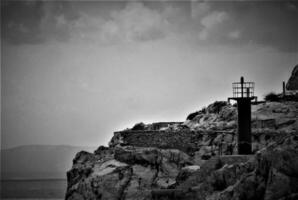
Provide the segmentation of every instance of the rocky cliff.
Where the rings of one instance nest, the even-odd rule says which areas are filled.
[[[79,152],[74,159],[72,169],[67,172],[68,184],[66,200],[83,199],[120,199],[124,200],[177,199],[207,199],[211,200],[228,199],[298,199],[298,102],[288,101],[282,102],[266,102],[258,104],[252,106],[252,121],[253,147],[254,155],[243,156],[237,155],[237,139],[236,128],[237,112],[236,107],[225,102],[216,102],[188,116],[186,121],[181,123],[172,123],[138,124],[131,129],[115,133],[108,147],[100,147],[93,153]]]

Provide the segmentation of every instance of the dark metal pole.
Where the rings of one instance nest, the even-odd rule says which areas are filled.
[[[243,99],[243,95],[244,91],[243,92],[244,79],[243,77],[240,78],[241,88],[241,96]]]
[[[285,81],[283,81],[283,97],[285,97],[286,93]]]
[[[248,98],[250,94],[248,93],[250,93],[250,89],[248,88],[246,88],[246,97]]]
[[[238,154],[251,154],[251,102],[250,98],[242,98],[237,100],[238,114]]]

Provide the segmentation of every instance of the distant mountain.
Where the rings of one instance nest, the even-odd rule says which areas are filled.
[[[66,178],[66,171],[70,169],[72,165],[72,160],[76,154],[78,152],[82,150],[93,152],[97,147],[81,147],[61,145],[62,146],[48,145],[29,145],[27,146],[22,146],[14,148],[1,150],[1,179],[39,179]]]

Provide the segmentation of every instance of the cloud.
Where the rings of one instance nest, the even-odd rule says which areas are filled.
[[[151,9],[147,7],[142,3],[136,2],[128,2],[126,6],[122,10],[118,11],[110,11],[110,17],[108,20],[104,20],[98,16],[93,16],[85,15],[76,23],[76,27],[78,30],[78,32],[83,32],[88,33],[86,37],[94,41],[99,41],[100,43],[104,43],[131,42],[137,41],[138,42],[161,39],[165,37],[170,24],[167,19],[167,17],[169,14],[169,9],[165,9],[162,11]]]
[[[293,1],[289,2],[272,1],[250,2],[217,2],[207,2],[208,11],[196,18],[201,23],[197,24],[196,35],[198,42],[209,45],[231,45],[238,47],[248,45],[256,45],[262,47],[270,47],[285,52],[298,52],[298,3]]]
[[[103,34],[108,34],[117,35],[122,38],[128,41],[140,41],[153,40],[165,37],[166,28],[168,24],[167,19],[160,13],[155,10],[150,9],[146,7],[141,3],[133,2],[127,4],[126,8],[118,12],[112,12],[111,14],[112,20],[106,22],[103,29]]]
[[[203,29],[203,30],[199,32],[199,39],[202,40],[206,40],[208,36],[208,31],[205,29]]]
[[[291,11],[293,11],[293,12],[298,10],[298,6],[297,2],[296,4],[293,2],[286,2],[286,8]]]
[[[2,38],[12,43],[17,44],[29,43],[32,44],[41,43],[51,39],[62,41],[69,39],[69,35],[71,26],[74,21],[78,19],[78,15],[72,8],[69,2],[54,2],[32,1],[7,1],[1,5],[1,23],[2,21],[1,28]]]
[[[214,31],[217,27],[217,26],[221,24],[228,19],[228,15],[226,12],[220,11],[214,11],[212,12],[201,19],[201,24],[203,27],[203,28],[199,33],[199,39],[204,40],[206,40],[209,36],[210,33],[211,35],[213,30]]]
[[[230,42],[236,42],[243,45],[252,44],[274,48],[286,52],[298,52],[298,10],[293,9],[298,7],[298,3],[296,2],[286,3],[288,2],[276,2],[253,2],[249,3],[245,2],[227,6],[227,9],[229,9],[233,24],[229,31],[238,30],[241,32],[241,37],[236,40],[230,40]]]
[[[213,11],[213,12],[206,16],[201,20],[201,24],[207,28],[211,28],[218,24],[219,24],[226,20],[228,17],[227,13],[226,13],[222,11]]]
[[[206,15],[206,14],[210,9],[210,4],[206,2],[200,1],[191,1],[191,17],[194,19],[200,18],[201,17],[205,15]]]
[[[228,33],[228,38],[233,39],[239,39],[240,37],[240,31],[238,30],[233,31]]]
[[[298,3],[293,1],[285,2],[266,1],[258,2],[249,2],[209,1],[205,2],[193,0],[186,2],[161,2],[157,1],[133,2],[84,2],[62,1],[5,1],[1,6],[1,38],[14,44],[37,44],[49,41],[68,42],[88,42],[103,45],[113,45],[125,42],[138,42],[155,41],[169,38],[178,41],[191,41],[190,45],[196,43],[211,45],[252,45],[268,46],[288,52],[298,51]]]
[[[120,42],[142,42],[152,40],[156,40],[164,38],[168,32],[170,24],[169,19],[173,18],[173,14],[177,11],[170,6],[151,7],[139,2],[126,2],[117,4],[101,2],[94,3],[78,2],[59,2],[55,1],[51,2],[37,1],[8,2],[0,7],[3,14],[2,33],[4,39],[15,44],[31,44],[42,43],[51,40],[68,42],[71,39],[75,40],[80,39],[93,41],[97,41],[101,43],[110,44]],[[92,11],[93,7],[98,8],[98,12]]]

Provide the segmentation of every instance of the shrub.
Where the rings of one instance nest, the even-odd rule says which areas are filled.
[[[142,122],[135,124],[131,130],[145,130],[145,124]]]
[[[195,111],[197,112],[192,113],[187,116],[187,120],[193,120],[199,113],[199,111]]]
[[[202,114],[206,114],[206,107],[204,107],[199,111],[197,111],[192,113],[188,115],[186,119],[189,120],[193,120],[197,115]]]
[[[270,93],[266,95],[265,96],[265,101],[269,101],[274,102],[275,101],[279,101],[279,96],[273,92]]]
[[[223,107],[227,105],[227,102],[225,101],[215,101],[214,103],[210,104],[207,108],[208,113],[219,113]]]

